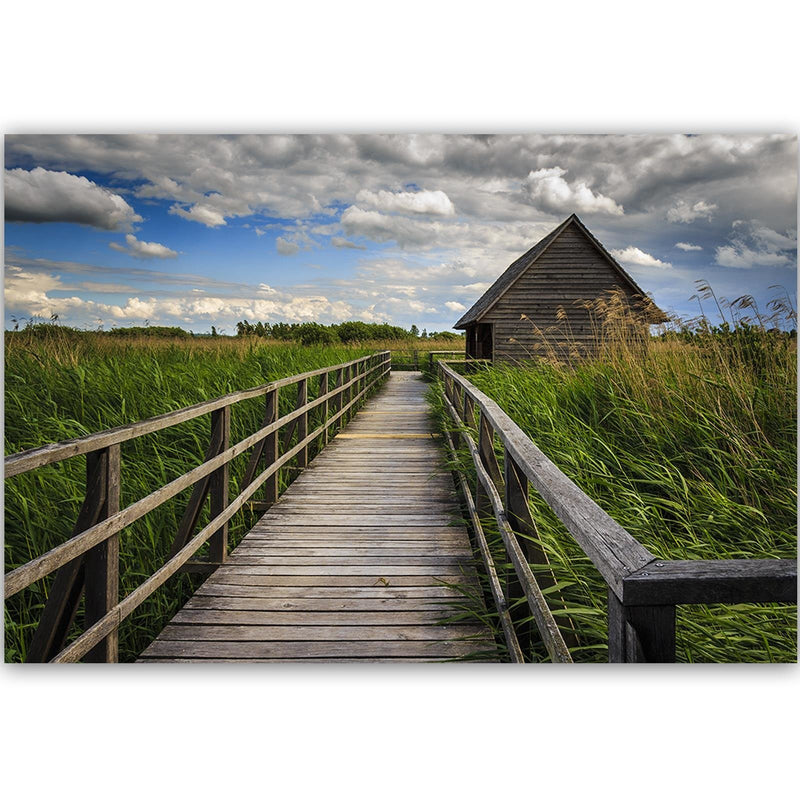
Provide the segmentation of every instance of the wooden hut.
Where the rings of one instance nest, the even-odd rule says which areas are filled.
[[[644,339],[650,324],[665,321],[666,317],[577,217],[574,213],[512,264],[453,327],[466,331],[468,357],[485,359],[524,361],[547,355],[560,358],[593,353],[603,336],[602,306],[616,305],[617,312],[624,308],[625,324],[630,325],[632,320]]]

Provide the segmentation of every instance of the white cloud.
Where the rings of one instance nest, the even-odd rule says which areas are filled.
[[[353,204],[342,213],[341,223],[348,235],[363,236],[377,242],[386,242],[394,240],[401,246],[430,244],[437,239],[437,232],[442,229],[440,223],[412,219],[404,217],[383,214],[373,210],[365,210]]]
[[[698,245],[682,242],[676,242],[675,247],[680,249],[684,251],[699,251],[703,250],[703,247]]]
[[[622,250],[611,250],[610,253],[623,265],[663,269],[668,269],[672,267],[671,263],[662,261],[634,246],[630,246]]]
[[[287,256],[294,255],[301,249],[298,243],[282,237],[277,237],[275,242],[278,253]]]
[[[453,216],[455,212],[455,207],[446,193],[440,190],[431,191],[425,190],[414,192],[393,192],[382,190],[375,192],[363,189],[357,193],[355,200],[358,204],[386,212],[412,213],[439,216]]]
[[[197,222],[212,228],[227,224],[224,215],[219,211],[203,203],[193,205],[187,209],[175,203],[169,210],[169,213],[177,215],[185,219]]]
[[[553,213],[601,213],[613,215],[623,215],[624,209],[612,199],[601,194],[595,194],[583,180],[571,187],[563,177],[568,171],[558,166],[531,171],[525,182],[530,200],[538,208]]]
[[[367,248],[363,245],[359,245],[342,237],[335,236],[331,238],[330,242],[333,247],[344,249],[359,249],[363,250]]]
[[[782,266],[790,264],[790,259],[787,255],[771,252],[754,250],[742,244],[723,246],[716,248],[716,263],[721,266],[746,269],[756,266]]]
[[[149,259],[153,258],[164,259],[175,258],[179,253],[161,244],[154,242],[148,242],[137,240],[135,236],[131,234],[127,234],[125,238],[127,247],[115,242],[109,243],[109,247],[116,250],[140,259]]]
[[[716,247],[716,264],[732,268],[747,269],[758,266],[765,267],[776,267],[796,265],[796,232],[792,231],[782,234],[766,226],[757,220],[746,221],[737,219],[732,226],[732,232],[729,238],[730,244]]]
[[[70,222],[107,230],[121,230],[130,229],[132,223],[143,220],[122,197],[81,176],[36,167],[29,171],[20,168],[5,170],[5,218],[7,222]]]
[[[466,306],[459,302],[455,301],[448,301],[443,304],[451,311],[456,312],[462,312],[466,310]]]
[[[667,215],[667,220],[674,223],[690,223],[697,219],[703,219],[712,220],[715,211],[719,208],[716,204],[700,200],[691,205],[686,200],[680,200],[675,206],[668,210]]]

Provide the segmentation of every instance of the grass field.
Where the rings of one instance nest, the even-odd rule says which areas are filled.
[[[598,359],[571,365],[545,360],[523,367],[493,367],[469,376],[477,386],[494,398],[568,476],[658,557],[675,559],[795,557],[796,549],[796,339],[741,325],[738,329],[654,339],[646,354],[613,341]],[[5,334],[5,453],[9,453],[139,420],[270,380],[337,363],[383,349],[395,350],[395,361],[408,368],[414,361],[407,342],[366,342],[358,346],[286,344],[248,337],[164,338],[78,334],[54,326],[48,332]],[[752,606],[682,607],[678,615],[678,657],[685,661],[796,661],[796,608]],[[78,457],[6,481],[5,570],[14,568],[68,538],[82,500],[85,459]],[[597,573],[540,497],[531,497],[534,513],[567,607],[555,610],[561,622],[580,631],[576,661],[601,661],[606,659],[605,586]],[[123,444],[123,507],[201,462],[208,437],[207,417]],[[188,496],[188,491],[135,523],[122,534],[121,575],[124,595],[163,564]],[[132,660],[188,598],[201,579],[183,574],[151,597],[120,629],[121,660]],[[6,661],[22,661],[50,585],[45,579],[6,603]],[[231,441],[236,441],[259,426],[263,404],[257,400],[239,403],[233,410]],[[414,341],[419,363],[427,362],[427,351],[459,349],[464,342]],[[230,523],[233,545],[255,520],[245,511]],[[235,487],[244,468],[244,459],[234,461],[231,480]],[[284,396],[284,413],[293,399]]]
[[[652,342],[646,354],[613,342],[598,359],[570,365],[547,360],[528,366],[496,366],[468,376],[473,384],[493,398],[570,478],[656,556],[664,559],[795,558],[797,553],[796,338],[757,327],[741,326],[736,329],[667,336]],[[678,609],[678,659],[684,661],[796,661],[796,607],[741,605],[708,607],[686,606]],[[532,490],[534,517],[567,606],[558,613],[560,622],[580,631],[576,660],[606,660],[606,592],[603,580],[543,500]]]

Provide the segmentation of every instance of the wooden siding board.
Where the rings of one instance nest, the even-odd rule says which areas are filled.
[[[536,302],[550,304],[554,310],[560,301],[566,303],[578,299],[594,300],[608,291],[619,289],[627,296],[644,298],[645,294],[576,216],[573,215],[512,264],[456,324],[456,328],[463,328],[478,322],[493,323]],[[497,342],[494,355],[502,355],[503,342]]]

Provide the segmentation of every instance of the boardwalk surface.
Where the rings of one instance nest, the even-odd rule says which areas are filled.
[[[299,477],[192,598],[141,656],[141,661],[439,661],[491,653],[495,645],[488,630],[472,621],[442,624],[456,613],[465,598],[445,583],[475,584],[476,578],[467,532],[452,522],[459,515],[450,474],[442,466],[442,449],[432,430],[419,373],[392,373],[386,384]]]

